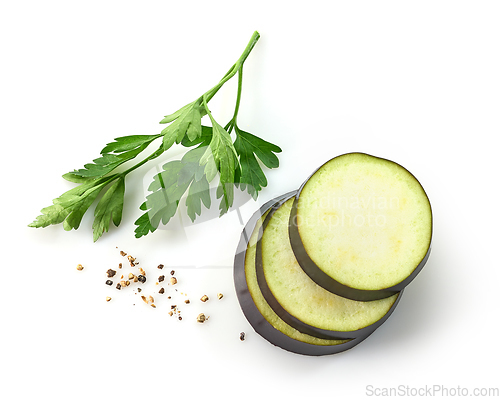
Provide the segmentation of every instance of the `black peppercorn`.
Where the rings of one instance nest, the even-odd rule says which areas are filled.
[[[106,282],[106,285],[110,285],[110,287],[113,283],[114,282],[110,280],[106,280],[105,284]]]
[[[142,283],[146,282],[146,277],[143,275],[138,275],[138,280]]]

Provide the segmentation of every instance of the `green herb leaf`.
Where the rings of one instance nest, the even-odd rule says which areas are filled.
[[[209,189],[209,184],[204,173],[204,166],[200,165],[200,160],[204,153],[206,147],[202,142],[199,146],[187,152],[181,160],[177,160],[166,163],[163,167],[163,171],[155,176],[148,189],[151,192],[147,197],[141,208],[145,212],[135,223],[137,226],[136,231],[136,237],[140,237],[156,230],[160,223],[167,224],[171,218],[175,215],[180,201],[185,192],[189,188],[188,194],[186,200],[187,212],[192,221],[201,213],[201,202],[208,208],[211,204]]]
[[[203,203],[206,208],[210,208],[211,204],[210,190],[209,183],[204,175],[199,181],[193,180],[189,188],[188,195],[186,199],[187,213],[191,220],[191,222],[195,220],[197,215],[201,215],[201,203]]]
[[[111,219],[116,227],[121,223],[124,200],[125,186],[124,176],[122,176],[117,180],[107,190],[98,203],[94,212],[93,235],[94,242],[100,238],[104,232],[108,232]]]
[[[83,169],[76,170],[69,173],[72,176],[77,176],[95,178],[102,177],[106,175],[122,164],[133,159],[144,150],[145,150],[150,143],[162,135],[134,135],[114,139],[116,141],[106,145],[101,151],[102,157],[93,160],[93,163],[85,164]],[[113,154],[108,152],[110,151],[117,153],[121,154]]]
[[[263,171],[256,157],[257,156],[264,165],[269,168],[277,168],[279,165],[279,161],[275,153],[281,153],[281,148],[249,133],[241,130],[236,125],[234,126],[237,137],[234,143],[234,146],[240,158],[240,166],[235,179],[242,191],[246,189],[253,198],[257,198],[258,193],[262,188],[267,186],[267,180]]]
[[[235,170],[238,164],[237,154],[232,142],[231,138],[227,131],[214,120],[210,114],[212,122],[212,139],[209,146],[200,160],[200,164],[205,166],[205,172],[207,176],[207,181],[210,182],[215,176],[216,171],[220,172],[219,186],[217,190],[217,198],[222,198],[219,207],[221,216],[228,211],[229,207],[232,206],[234,198],[234,180]]]
[[[206,114],[205,108],[201,104],[202,100],[200,98],[195,101],[182,108],[175,113],[164,118],[160,123],[166,123],[171,122],[171,124],[162,130],[164,151],[171,147],[175,143],[180,144],[186,135],[192,142],[202,134],[201,118]]]
[[[57,198],[53,200],[53,205],[42,209],[42,215],[39,216],[28,226],[37,228],[62,223],[65,230],[78,229],[84,214],[96,198],[101,190],[109,181],[109,179],[105,180],[101,179],[85,183],[66,192]]]
[[[115,138],[115,141],[107,144],[101,151],[101,154],[110,153],[120,153],[131,150],[136,149],[141,146],[150,144],[154,140],[162,136],[159,134],[157,135],[133,135]]]

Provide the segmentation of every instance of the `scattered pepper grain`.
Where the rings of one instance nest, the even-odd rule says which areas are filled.
[[[204,323],[205,322],[207,318],[206,318],[205,314],[201,313],[197,316],[197,322],[202,323]]]

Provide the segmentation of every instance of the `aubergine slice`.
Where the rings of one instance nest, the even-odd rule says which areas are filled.
[[[401,296],[400,292],[388,298],[366,302],[350,300],[332,293],[315,283],[301,268],[296,259],[290,244],[288,229],[289,218],[294,198],[285,198],[273,206],[268,212],[262,225],[263,232],[258,240],[256,248],[255,265],[258,284],[263,297],[271,308],[282,320],[302,333],[324,339],[353,339],[359,337],[365,337],[379,327],[392,314]]]
[[[400,165],[391,161],[362,153],[349,153],[331,159],[314,172],[299,189],[293,204],[289,221],[289,233],[293,251],[301,267],[314,282],[331,292],[350,299],[360,301],[369,301],[387,298],[399,292],[411,282],[424,266],[430,254],[432,231],[432,213],[429,200],[422,186],[412,174]]]
[[[272,309],[265,300],[260,290],[257,280],[255,265],[256,244],[261,231],[261,226],[267,212],[274,203],[282,198],[292,196],[296,193],[288,193],[265,204],[252,216],[243,230],[234,260],[234,281],[238,300],[245,316],[254,330],[267,341],[276,346],[291,352],[304,355],[319,356],[339,353],[352,348],[363,341],[368,335],[354,339],[332,340],[326,340],[302,333],[284,322]]]

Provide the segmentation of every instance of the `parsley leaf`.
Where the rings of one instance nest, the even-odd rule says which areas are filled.
[[[185,183],[179,186],[177,183],[179,173],[184,166],[181,160],[176,160],[165,164],[162,168],[162,172],[154,176],[153,181],[148,188],[151,193],[146,197],[146,201],[139,207],[146,212],[134,223],[138,226],[135,231],[136,237],[140,237],[151,231],[152,232],[158,228],[160,222],[166,225],[173,216],[174,216],[181,198],[190,183]]]
[[[164,151],[168,149],[175,143],[179,144],[184,138],[186,136],[192,141],[201,136],[202,132],[201,118],[206,114],[205,108],[201,105],[202,101],[200,98],[195,101],[183,107],[175,113],[164,118],[160,123],[162,124],[171,122],[171,124],[166,128],[162,130]]]
[[[267,186],[267,180],[263,171],[256,157],[267,167],[271,169],[279,167],[279,161],[275,153],[281,153],[281,148],[247,132],[240,130],[235,124],[236,139],[234,143],[234,147],[240,158],[240,166],[237,172],[237,182],[241,190],[247,190],[250,195],[256,200],[258,193],[262,188]]]
[[[109,181],[104,179],[90,181],[83,184],[64,193],[53,201],[53,205],[42,209],[42,215],[38,216],[29,226],[38,228],[63,223],[64,230],[78,229],[82,218],[84,214],[97,197],[101,190]]]
[[[85,164],[83,169],[75,170],[69,174],[73,175],[93,178],[102,177],[106,175],[122,164],[133,159],[147,147],[152,141],[161,136],[162,135],[133,135],[117,138],[116,137],[115,142],[107,144],[101,151],[102,156],[93,160],[93,163]],[[113,153],[120,153],[118,154],[111,154]]]
[[[107,190],[98,203],[94,212],[93,235],[94,242],[98,240],[101,237],[103,233],[108,231],[111,219],[116,227],[121,223],[124,200],[125,186],[125,181],[123,176],[120,176]]]
[[[209,183],[204,172],[204,166],[200,165],[200,160],[204,153],[206,146],[203,141],[199,146],[187,152],[181,160],[177,160],[166,163],[162,168],[162,172],[154,176],[153,180],[148,189],[151,193],[146,197],[146,201],[141,205],[141,209],[146,212],[136,220],[136,237],[140,237],[156,230],[160,223],[167,224],[171,218],[175,215],[180,201],[185,192],[189,188],[186,203],[188,215],[193,222],[196,216],[201,214],[201,202],[207,207],[210,207]]]

